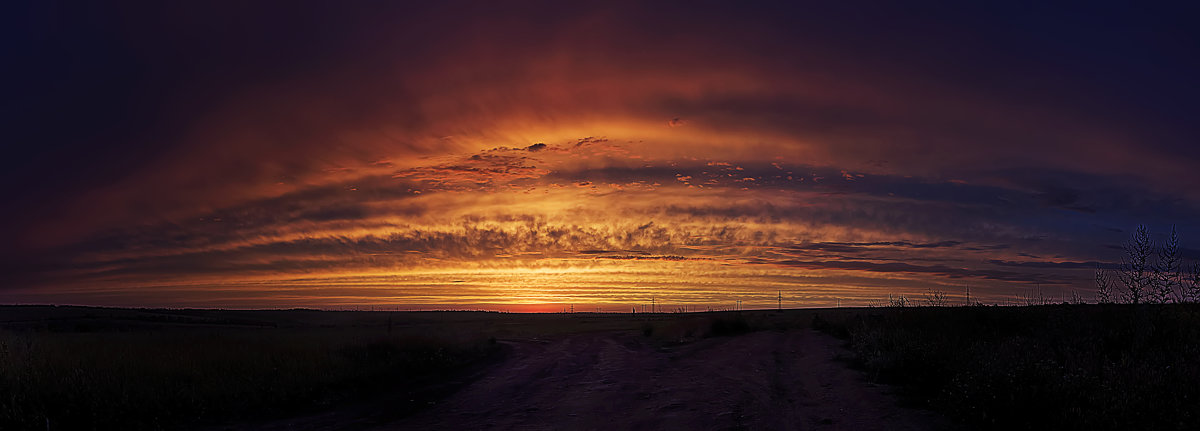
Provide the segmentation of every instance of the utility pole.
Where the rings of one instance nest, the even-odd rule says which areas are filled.
[[[782,308],[781,303],[782,299],[782,295],[781,290],[778,291],[777,303],[777,307],[781,312]]]
[[[651,313],[655,313],[656,311],[655,302],[655,298],[652,298],[652,308]]]

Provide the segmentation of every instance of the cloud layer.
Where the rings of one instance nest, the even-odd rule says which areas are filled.
[[[992,6],[955,8],[825,6],[641,5],[607,2],[522,8],[477,4],[358,8],[302,4],[283,12],[268,6],[162,6],[77,13],[40,5],[23,14],[47,25],[22,27],[21,66],[29,85],[14,94],[20,166],[5,172],[4,196],[14,209],[3,216],[7,295],[17,302],[230,306],[397,304],[416,306],[590,302],[616,307],[654,297],[690,304],[720,304],[739,298],[768,303],[772,292],[784,290],[807,306],[973,286],[974,296],[1002,301],[1040,284],[1066,295],[1087,289],[1090,268],[1117,260],[1112,249],[1136,223],[1177,224],[1184,238],[1200,237],[1197,164],[1196,89],[1185,84],[1198,68],[1185,39],[1169,35],[1192,30],[1174,14],[1152,15],[1121,10],[1013,10]]]

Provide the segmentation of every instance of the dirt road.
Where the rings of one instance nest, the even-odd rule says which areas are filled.
[[[945,428],[946,422],[932,413],[900,408],[884,387],[865,382],[860,374],[835,359],[841,350],[839,340],[808,329],[784,332],[764,331],[733,337],[710,338],[665,349],[632,332],[579,334],[559,339],[506,341],[514,348],[508,358],[481,378],[454,395],[416,415],[385,425],[381,429],[651,429],[707,430],[740,429],[905,430]]]

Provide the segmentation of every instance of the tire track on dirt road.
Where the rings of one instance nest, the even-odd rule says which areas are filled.
[[[886,386],[873,385],[836,358],[843,352],[838,339],[810,330],[756,332],[734,337],[711,338],[665,348],[632,332],[587,333],[552,339],[505,340],[512,348],[510,355],[482,378],[434,406],[411,417],[384,426],[380,429],[669,429],[710,430],[736,429],[917,430],[948,428],[948,422],[933,413],[899,407]]]

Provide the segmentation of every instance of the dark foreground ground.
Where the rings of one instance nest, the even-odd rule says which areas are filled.
[[[660,429],[705,430],[753,429],[910,430],[945,428],[945,423],[931,413],[902,408],[879,386],[866,382],[861,374],[836,361],[840,343],[832,337],[809,330],[755,332],[739,336],[711,338],[673,347],[659,347],[638,335],[618,333],[583,334],[555,340],[527,340],[514,342],[514,358],[451,398],[421,413],[381,428],[386,429]]]
[[[380,312],[135,310],[64,307],[2,307],[0,315],[0,429],[209,429],[213,430],[376,429],[925,429],[945,424],[934,414],[898,406],[894,397],[837,358],[848,355],[837,339],[809,328],[814,312],[803,310],[683,314],[512,314],[469,312]]]
[[[810,330],[760,331],[732,337],[714,337],[671,346],[629,331],[605,331],[503,341],[511,350],[505,359],[479,374],[471,384],[409,416],[400,418],[386,416],[388,402],[283,420],[244,424],[220,429],[376,429],[383,430],[432,429],[499,429],[544,430],[557,429],[726,430],[737,429],[918,430],[947,428],[948,423],[934,413],[900,407],[884,387],[866,382],[861,374],[835,359],[842,352],[838,339]]]
[[[380,312],[136,310],[65,307],[0,307],[0,429],[322,429],[939,429],[943,428],[1026,429],[1197,429],[1200,394],[1200,311],[1191,306],[1065,306],[829,309],[679,314],[513,314],[466,312]]]

